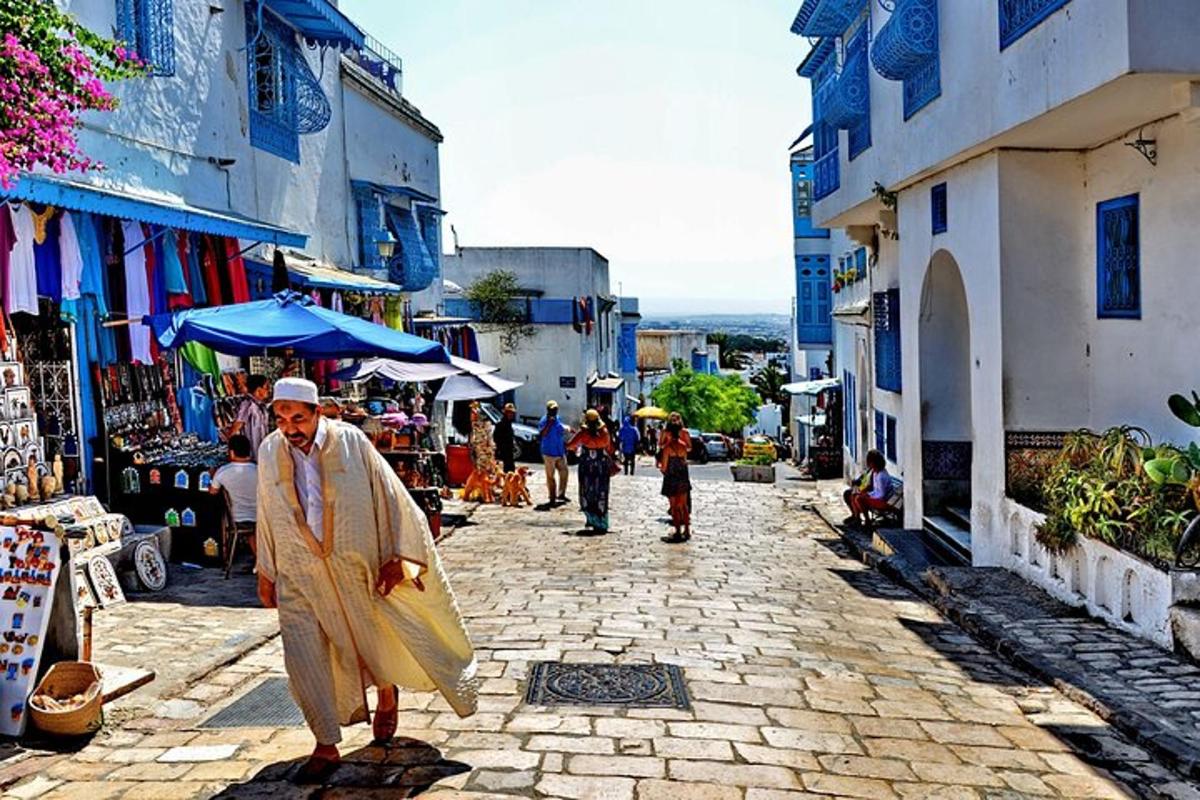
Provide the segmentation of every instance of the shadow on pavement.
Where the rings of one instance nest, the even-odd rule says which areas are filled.
[[[305,759],[297,759],[268,765],[246,782],[230,786],[213,797],[223,800],[249,800],[261,798],[359,797],[366,798],[398,798],[419,796],[439,780],[471,771],[472,767],[466,763],[445,759],[437,748],[420,740],[398,737],[386,746],[368,746],[343,755],[342,763],[322,785],[297,785],[291,781]]]
[[[247,555],[235,562],[229,578],[225,579],[223,568],[185,566],[181,564],[168,564],[169,576],[167,585],[161,592],[128,592],[127,597],[129,604],[150,603],[166,603],[201,607],[260,608],[255,577],[250,571],[253,565],[252,559]]]

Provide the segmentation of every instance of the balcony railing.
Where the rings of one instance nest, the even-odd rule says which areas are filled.
[[[813,165],[813,198],[818,201],[831,194],[839,188],[840,183],[838,153],[836,149],[815,161]]]
[[[1001,0],[998,4],[1000,49],[1004,49],[1013,43],[1056,11],[1067,4],[1071,0]]]
[[[366,35],[364,47],[354,54],[353,58],[356,63],[379,81],[383,86],[397,95],[402,97],[402,80],[403,72],[402,59],[373,37]]]

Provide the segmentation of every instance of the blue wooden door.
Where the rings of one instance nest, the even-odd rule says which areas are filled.
[[[831,299],[829,255],[796,255],[797,283],[797,341],[799,345],[832,345]]]

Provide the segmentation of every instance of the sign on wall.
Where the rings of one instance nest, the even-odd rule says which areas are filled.
[[[576,376],[560,376],[559,383],[560,388],[565,389],[573,389],[577,388]]]

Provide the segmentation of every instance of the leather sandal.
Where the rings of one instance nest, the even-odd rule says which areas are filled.
[[[398,706],[388,710],[376,710],[372,724],[373,737],[373,745],[384,745],[390,742],[396,733],[398,722]],[[395,686],[392,691],[396,691]]]

